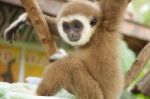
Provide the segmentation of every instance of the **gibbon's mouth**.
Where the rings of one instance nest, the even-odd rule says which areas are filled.
[[[80,37],[81,37],[80,34],[76,33],[73,34],[69,33],[67,35],[70,41],[74,42],[79,41]]]

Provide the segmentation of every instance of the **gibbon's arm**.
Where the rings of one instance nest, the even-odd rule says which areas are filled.
[[[109,31],[116,31],[117,28],[119,24],[121,18],[122,20],[123,16],[123,15],[125,11],[128,4],[131,0],[97,0],[98,4],[99,3],[102,13],[102,25],[104,30]]]
[[[4,37],[6,40],[10,40],[12,43],[12,41],[14,38],[16,32],[23,24],[30,23],[30,21],[28,17],[28,14],[27,13],[23,13],[23,14],[19,16],[17,20],[16,20],[12,23],[11,23],[9,27],[7,27],[4,33]],[[45,15],[45,17],[47,21],[49,28],[53,35],[57,35],[58,36],[57,26],[56,25],[56,21],[55,17],[52,17]]]
[[[19,16],[17,20],[16,20],[11,24],[10,25],[8,28],[6,28],[4,35],[4,37],[5,39],[10,41],[11,43],[14,38],[16,32],[23,24],[30,23],[30,21],[28,17],[27,13],[23,13],[23,14]],[[59,35],[57,30],[56,19],[55,17],[51,17],[47,15],[45,15],[46,20],[48,24],[49,28],[52,34],[57,36]],[[50,56],[48,58],[49,61],[52,62],[56,60],[60,59],[66,56],[67,56],[67,54],[65,50],[63,49],[59,49],[58,52],[57,52]]]
[[[45,15],[46,20],[48,24],[49,28],[53,35],[59,36],[59,35],[56,22],[56,17],[52,17],[47,15]]]

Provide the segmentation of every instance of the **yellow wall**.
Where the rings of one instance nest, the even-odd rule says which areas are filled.
[[[19,76],[23,73],[24,77],[21,77],[24,79],[29,76],[33,76],[40,77],[42,74],[44,70],[48,63],[48,61],[47,56],[46,56],[44,51],[40,45],[22,43],[16,42],[12,44],[9,43],[4,40],[0,39],[0,75],[6,72],[7,68],[7,64],[8,60],[10,60],[13,56],[16,60],[12,67],[13,77],[14,75],[14,81],[18,81],[20,77]],[[26,62],[22,65],[21,66],[21,61],[25,61]],[[22,68],[24,72],[20,72],[20,71]],[[0,79],[1,82],[3,80],[1,76]],[[22,50],[24,50],[24,54],[22,54]],[[25,58],[20,58],[23,57]]]

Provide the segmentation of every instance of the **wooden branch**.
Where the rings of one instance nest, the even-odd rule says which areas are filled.
[[[139,81],[131,91],[132,93],[139,94],[141,93],[145,95],[146,96],[150,96],[150,71]]]
[[[127,20],[123,20],[125,21],[121,24],[120,32],[124,35],[136,38],[141,40],[150,41],[150,27],[144,25],[137,22],[136,22],[129,20],[125,19]]]
[[[48,56],[49,56],[56,52],[56,45],[51,35],[51,33],[48,27],[48,25],[44,16],[43,15],[42,11],[39,6],[37,0],[21,0],[23,5],[26,10],[31,21],[40,40],[42,44],[45,49]]]
[[[129,72],[128,71],[125,78],[126,82],[126,87],[125,85],[126,89],[129,85],[129,83],[130,85],[132,81],[135,80],[135,79],[139,74],[146,64],[150,58],[150,41],[143,49],[139,54],[137,58],[133,64],[132,67]]]

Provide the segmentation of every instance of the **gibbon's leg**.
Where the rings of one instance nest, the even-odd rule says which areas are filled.
[[[6,40],[10,40],[12,43],[12,41],[14,38],[15,34],[20,27],[24,24],[29,23],[30,25],[30,19],[29,21],[28,14],[26,13],[24,13],[20,15],[17,20],[16,20],[12,23],[6,28],[4,33],[4,37]],[[57,26],[56,25],[56,21],[55,17],[53,17],[45,15],[46,20],[48,24],[50,30],[52,34],[58,36]]]
[[[5,31],[4,36],[5,39],[10,41],[13,42],[11,41],[15,38],[15,34],[18,29],[23,25],[28,23],[29,25],[30,23],[30,19],[29,21],[28,14],[26,13],[24,13],[20,15],[17,20],[16,20],[12,23],[11,23],[9,27],[7,27]],[[57,30],[56,23],[56,19],[57,18],[46,15],[44,15],[48,24],[50,30],[53,35],[57,36],[59,35]],[[49,61],[52,62],[50,61],[54,61],[63,57],[67,55],[65,51],[63,49],[59,49],[59,51],[53,55],[49,57]]]
[[[23,13],[23,14],[19,16],[17,20],[16,20],[12,23],[9,25],[10,26],[6,28],[4,32],[4,37],[6,40],[10,40],[12,43],[12,39],[14,39],[15,34],[19,27],[21,27],[24,23],[25,25],[26,19],[27,21],[28,17],[27,13]]]
[[[66,58],[61,59],[57,61],[56,61],[50,65],[49,66],[46,70],[44,74],[42,82],[39,85],[37,90],[37,94],[40,95],[48,95],[48,96],[56,94],[56,92],[58,92],[60,88],[65,87],[69,88],[75,95],[79,99],[104,99],[102,91],[99,85],[89,74],[86,70],[81,62],[73,58],[68,57]]]

